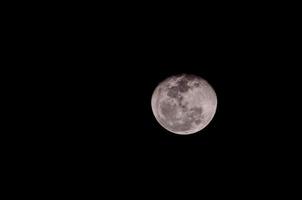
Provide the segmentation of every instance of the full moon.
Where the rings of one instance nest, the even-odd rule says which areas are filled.
[[[172,133],[183,135],[193,134],[205,128],[213,118],[215,114],[217,106],[217,97],[215,91],[207,81],[198,76],[190,74],[182,74],[169,77],[160,83],[155,89],[153,93],[151,102],[153,114],[160,125]]]

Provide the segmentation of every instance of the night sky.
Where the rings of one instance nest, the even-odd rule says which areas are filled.
[[[64,86],[56,85],[65,97],[63,102],[68,116],[67,121],[72,131],[63,134],[66,140],[75,140],[76,151],[87,151],[97,153],[99,148],[107,152],[114,152],[116,156],[128,152],[135,157],[143,152],[152,157],[161,156],[167,151],[171,157],[177,157],[179,151],[188,156],[198,156],[204,154],[208,157],[230,155],[234,159],[247,157],[251,155],[260,155],[273,145],[278,145],[271,141],[280,141],[281,136],[271,131],[272,126],[280,120],[274,113],[280,109],[278,91],[283,87],[281,79],[282,69],[274,67],[285,63],[286,59],[280,55],[274,44],[273,39],[267,40],[250,32],[242,33],[238,35],[235,27],[229,27],[234,33],[228,32],[219,36],[219,30],[215,29],[201,33],[193,31],[191,37],[179,39],[179,35],[174,37],[171,31],[154,36],[153,33],[136,35],[125,35],[121,38],[114,35],[102,44],[97,40],[89,39],[91,45],[81,44],[64,57],[63,69],[58,67],[58,75],[64,82]],[[208,126],[199,133],[187,136],[181,136],[170,133],[160,126],[154,117],[151,108],[151,96],[157,84],[166,78],[181,73],[191,73],[202,77],[208,81],[216,91],[218,100],[217,111],[214,118]]]
[[[31,70],[22,68],[40,80],[29,79],[34,87],[39,87],[38,96],[32,103],[39,106],[38,121],[34,121],[36,132],[27,138],[40,147],[32,148],[33,152],[40,152],[39,158],[43,159],[52,168],[69,175],[71,180],[89,177],[97,177],[92,183],[102,180],[103,174],[108,174],[118,180],[122,177],[122,185],[137,176],[138,184],[148,178],[160,182],[162,177],[172,180],[194,180],[212,179],[223,177],[227,180],[237,177],[238,182],[268,174],[268,179],[275,178],[275,167],[291,162],[298,151],[297,134],[293,127],[296,121],[291,113],[296,100],[293,96],[298,91],[292,86],[296,86],[299,74],[294,72],[295,64],[291,58],[296,52],[286,46],[289,42],[280,39],[280,20],[274,22],[262,18],[230,16],[207,15],[207,19],[201,16],[199,22],[187,21],[180,26],[180,20],[168,20],[153,24],[150,19],[140,20],[135,16],[128,20],[124,18],[105,20],[101,24],[95,16],[86,21],[76,20],[66,23],[59,19],[62,25],[57,30],[46,27],[51,36],[39,45],[48,47],[48,53],[41,52],[37,44],[34,64],[40,67]],[[199,132],[191,135],[176,135],[165,130],[156,120],[152,113],[151,104],[152,93],[158,84],[169,76],[183,73],[194,74],[207,80],[216,92],[218,101],[216,114],[208,126]],[[40,117],[47,112],[47,118]]]
[[[144,155],[163,159],[164,155],[177,158],[179,153],[187,158],[191,156],[206,156],[208,160],[214,156],[222,156],[229,155],[234,159],[247,157],[252,154],[260,155],[270,148],[271,142],[279,136],[269,131],[271,108],[274,104],[266,97],[275,93],[274,88],[270,88],[270,82],[266,83],[266,74],[261,73],[262,66],[255,67],[255,63],[260,62],[259,60],[252,60],[251,56],[234,50],[230,53],[226,51],[222,53],[216,52],[209,53],[205,52],[196,53],[194,59],[186,54],[164,51],[162,55],[157,57],[149,51],[159,52],[160,48],[153,48],[142,55],[140,53],[123,57],[117,61],[101,63],[94,67],[83,68],[85,73],[81,73],[81,67],[79,67],[78,87],[74,91],[77,96],[75,108],[81,109],[73,111],[78,118],[70,122],[76,132],[70,134],[86,150],[92,148],[93,156],[99,148],[116,156],[127,154],[135,157]],[[190,73],[198,75],[206,79],[213,87],[217,93],[218,101],[217,111],[214,118],[208,126],[198,133],[186,136],[181,136],[170,133],[158,124],[151,111],[151,96],[157,84],[169,76],[181,73]]]
[[[95,59],[87,68],[80,65],[70,71],[76,71],[75,76],[71,78],[70,87],[74,89],[68,92],[66,107],[66,114],[61,122],[64,128],[55,133],[56,137],[56,143],[59,147],[57,153],[62,162],[68,165],[76,163],[78,167],[89,168],[87,172],[92,176],[99,173],[108,173],[119,180],[123,176],[122,183],[132,179],[143,182],[145,179],[159,181],[164,176],[169,184],[178,180],[207,180],[224,179],[226,184],[228,179],[243,181],[260,178],[264,174],[270,180],[275,179],[275,165],[282,160],[287,162],[295,155],[284,152],[293,152],[298,147],[292,143],[294,136],[290,128],[282,126],[282,122],[287,122],[290,118],[280,118],[280,113],[285,113],[280,103],[284,101],[278,97],[281,86],[278,75],[282,72],[275,69],[273,76],[267,67],[268,59],[264,59],[255,55],[260,49],[244,50],[230,47],[228,51],[215,50],[208,52],[206,46],[204,51],[192,48],[190,52],[182,51],[186,47],[165,49],[154,47],[121,52],[103,60]],[[181,73],[191,73],[203,77],[214,87],[218,100],[217,111],[211,123],[203,130],[195,134],[184,136],[171,133],[166,130],[158,123],[153,115],[151,107],[151,96],[157,84],[169,76]],[[279,88],[275,87],[277,81]]]

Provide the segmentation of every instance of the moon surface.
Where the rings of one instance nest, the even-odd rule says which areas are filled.
[[[198,76],[190,74],[182,74],[169,77],[160,83],[156,88],[153,93],[151,102],[153,114],[160,125],[169,131],[176,134],[185,135],[196,133],[206,127],[214,117],[217,106],[217,97],[215,91],[207,81]]]

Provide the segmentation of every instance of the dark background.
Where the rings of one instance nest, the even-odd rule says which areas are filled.
[[[127,163],[131,166],[144,161],[151,164],[159,165],[166,163],[176,170],[183,168],[188,170],[186,166],[202,166],[206,163],[210,163],[216,166],[226,164],[236,165],[246,163],[253,165],[263,164],[271,159],[279,159],[280,153],[289,146],[288,128],[284,129],[283,125],[288,119],[284,118],[284,95],[280,95],[280,90],[286,90],[288,99],[291,91],[282,84],[286,72],[275,66],[282,66],[287,62],[287,58],[275,46],[281,45],[271,41],[274,37],[265,38],[248,33],[223,35],[225,39],[221,39],[220,35],[200,34],[201,40],[193,39],[183,43],[185,36],[180,40],[178,36],[167,35],[156,37],[156,43],[147,40],[151,35],[147,34],[140,37],[132,36],[126,39],[110,38],[112,42],[102,48],[102,52],[96,53],[92,47],[86,52],[86,45],[78,47],[82,50],[74,54],[66,54],[71,56],[70,66],[62,72],[63,89],[58,85],[63,96],[63,104],[59,101],[60,107],[66,115],[61,124],[64,130],[59,130],[58,137],[63,137],[60,142],[63,149],[67,148],[71,158],[82,155],[83,159],[95,162],[94,157],[104,156],[110,160]],[[151,109],[151,96],[158,83],[167,77],[178,73],[192,73],[200,76],[209,81],[216,91],[218,98],[218,108],[214,119],[204,130],[197,134],[186,136],[175,135],[166,131],[156,122]],[[285,129],[288,135],[284,138]],[[234,33],[239,30],[235,26]]]
[[[13,68],[16,74],[26,79],[26,83],[18,86],[24,93],[19,97],[25,100],[18,104],[27,111],[17,117],[25,121],[22,127],[31,133],[16,136],[30,151],[19,152],[25,159],[25,163],[37,162],[33,170],[42,170],[44,174],[64,184],[84,182],[95,187],[103,181],[109,187],[129,185],[134,182],[133,186],[155,181],[156,185],[189,185],[194,182],[215,187],[220,184],[226,187],[244,188],[244,183],[256,181],[261,191],[267,189],[265,185],[289,177],[291,169],[297,167],[298,135],[293,126],[296,122],[294,105],[297,101],[294,97],[298,83],[297,65],[293,59],[297,54],[295,36],[297,26],[291,23],[294,16],[284,14],[269,8],[254,10],[244,6],[240,9],[225,10],[223,6],[216,9],[199,11],[170,13],[163,9],[160,16],[155,13],[138,10],[138,14],[119,12],[122,8],[113,7],[114,12],[92,11],[88,9],[73,9],[60,5],[55,13],[42,9],[28,18],[18,18],[19,31],[14,32],[15,40],[19,47],[15,49],[25,56],[15,59],[29,66],[21,69]],[[154,117],[151,108],[151,96],[157,84],[169,76],[180,73],[191,73],[201,76],[211,84],[217,93],[218,105],[215,117],[207,127],[198,133],[186,136],[177,135],[170,133],[160,126]]]

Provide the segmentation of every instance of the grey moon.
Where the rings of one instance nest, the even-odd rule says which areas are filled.
[[[183,135],[189,135],[198,132],[207,126],[213,118],[216,112],[217,104],[217,96],[212,86],[204,79],[198,76],[190,74],[181,74],[179,75],[170,76],[158,84],[153,93],[151,101],[152,111],[156,119],[161,126],[172,133]]]

